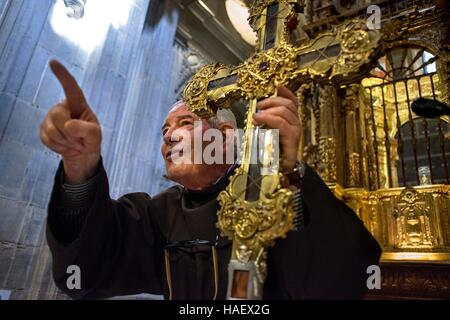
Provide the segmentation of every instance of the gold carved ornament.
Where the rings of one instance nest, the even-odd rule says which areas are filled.
[[[340,75],[347,76],[357,70],[370,61],[370,58],[379,44],[380,34],[377,30],[373,30],[367,29],[365,21],[361,20],[352,20],[343,25],[338,32],[338,37],[340,40],[342,51],[337,60],[337,62],[333,67],[333,69],[330,78]]]
[[[256,98],[259,99],[271,96],[276,91],[276,87],[280,84],[287,84],[295,75],[295,70],[297,69],[296,52],[294,47],[287,43],[283,43],[279,46],[262,52],[258,52],[251,57],[240,66],[237,71],[239,77],[238,86],[241,90],[241,94],[248,100]]]
[[[213,111],[208,104],[209,102],[206,98],[207,93],[208,89],[208,85],[214,75],[216,75],[219,70],[224,67],[222,64],[216,63],[218,64],[213,64],[207,65],[199,69],[188,84],[186,86],[183,92],[184,98],[191,111],[195,113],[199,116],[205,118],[209,118],[215,116]]]

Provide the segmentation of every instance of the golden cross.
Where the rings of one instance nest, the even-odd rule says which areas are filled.
[[[218,199],[221,207],[218,213],[218,226],[223,234],[233,240],[231,259],[229,265],[227,299],[262,299],[263,287],[267,269],[266,265],[267,247],[273,245],[275,238],[284,237],[293,227],[292,191],[282,188],[282,176],[276,156],[279,147],[273,131],[265,131],[253,125],[253,115],[256,111],[256,105],[259,100],[276,94],[276,86],[283,85],[295,90],[303,83],[313,81],[331,81],[337,83],[350,79],[361,71],[362,67],[369,62],[381,37],[377,30],[368,30],[364,21],[356,20],[347,22],[332,32],[322,34],[301,46],[292,45],[291,36],[298,23],[298,16],[303,10],[303,0],[255,0],[251,8],[249,21],[258,36],[256,51],[251,57],[236,67],[228,67],[221,64],[211,64],[200,69],[186,86],[183,93],[185,100],[191,111],[205,118],[212,117],[219,108],[228,108],[232,101],[245,98],[248,103],[240,166],[231,178],[228,187],[220,193]],[[262,163],[254,162],[261,150],[263,152]],[[271,169],[263,173],[262,168]]]

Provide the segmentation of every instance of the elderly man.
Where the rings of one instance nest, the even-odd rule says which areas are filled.
[[[235,127],[234,123],[220,117],[209,121],[200,119],[182,102],[172,107],[162,128],[163,138],[162,150],[168,178],[178,184],[153,197],[143,193],[128,194],[117,200],[110,199],[107,175],[101,161],[101,131],[99,122],[85,100],[83,93],[70,73],[59,62],[51,61],[51,68],[65,90],[66,99],[52,108],[41,125],[40,136],[45,145],[62,156],[62,163],[56,174],[55,183],[48,210],[47,237],[53,257],[53,274],[58,287],[74,298],[90,299],[142,293],[163,294],[166,298],[181,299],[225,299],[227,287],[227,267],[231,252],[231,241],[221,237],[216,227],[218,204],[216,199],[219,192],[225,188],[236,165],[174,160],[176,146],[194,138],[195,121],[201,121],[203,131],[212,126],[225,137],[227,131]],[[289,232],[286,238],[277,240],[275,246],[268,250],[268,274],[264,288],[264,298],[275,299],[362,298],[367,289],[367,266],[377,264],[380,256],[380,247],[357,216],[343,203],[336,198],[313,170],[306,165],[303,177],[289,180],[288,187],[295,191],[302,190],[302,211],[298,212],[297,229]],[[259,112],[254,117],[255,122],[269,128],[279,129],[283,173],[288,177],[298,165],[296,158],[301,129],[298,118],[295,95],[285,87],[279,87],[277,97],[265,99],[258,103]],[[81,271],[81,287],[67,288],[67,267],[77,265]]]

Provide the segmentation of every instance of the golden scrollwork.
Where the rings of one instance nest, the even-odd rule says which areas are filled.
[[[252,5],[249,9],[249,16],[248,21],[251,27],[256,31],[258,30],[256,24],[257,20],[261,17],[265,9],[269,6],[275,3],[279,3],[284,8],[289,8],[283,12],[278,11],[276,15],[278,19],[285,21],[285,23],[288,23],[291,17],[297,16],[295,10],[296,6],[304,7],[303,0],[261,0],[259,1],[254,1]]]
[[[376,194],[372,193],[368,198],[368,216],[369,214],[368,227],[369,231],[376,237],[380,238],[380,220],[378,214],[378,204],[379,200]]]
[[[348,155],[347,164],[348,179],[347,183],[351,186],[358,186],[360,183],[360,155],[361,154],[354,152]]]
[[[375,30],[371,30],[367,28],[366,23],[362,20],[351,20],[343,25],[338,32],[338,39],[340,40],[342,51],[338,58],[336,63],[333,68],[330,78],[339,75],[347,76],[368,62],[374,50],[378,45],[380,38],[380,33]]]
[[[308,145],[303,148],[303,150],[302,159],[310,166],[315,170],[317,170],[320,166],[321,158],[320,160],[319,146],[316,144],[312,145]]]
[[[287,43],[282,43],[281,45],[266,51],[256,53],[242,64],[237,70],[239,78],[238,83],[244,97],[250,100],[254,98],[260,99],[272,95],[276,90],[277,84],[284,84],[291,80],[297,67],[296,55],[296,51],[294,47]]]
[[[242,197],[242,193],[245,189],[244,180],[246,182],[248,173],[244,166],[237,168],[235,173],[231,178],[228,187],[220,193],[218,199],[220,206],[217,225],[223,235],[233,240],[233,255],[241,264],[246,264],[250,261],[254,262],[256,274],[259,284],[255,284],[255,288],[262,284],[266,276],[267,268],[266,259],[267,255],[266,248],[274,244],[274,240],[280,237],[284,238],[293,227],[294,213],[292,205],[292,192],[287,189],[281,188],[280,182],[282,178],[281,173],[264,177],[271,180],[270,184],[261,183],[261,195],[257,201],[248,201]]]
[[[382,189],[374,191],[368,191],[364,189],[345,189],[344,196],[346,202],[356,211],[357,207],[362,208],[360,217],[370,231],[375,237],[383,248],[384,252],[382,259],[397,260],[407,259],[424,260],[440,260],[442,255],[450,256],[449,243],[450,236],[449,219],[450,214],[449,199],[450,185],[429,185],[422,186]]]
[[[274,195],[273,199],[269,199],[260,203],[255,202],[253,203],[245,202],[239,199],[232,201],[228,200],[233,198],[229,195],[221,194],[219,198],[222,207],[219,213],[219,220],[218,224],[225,235],[231,238],[235,235],[244,241],[253,237],[257,234],[258,241],[271,246],[273,240],[279,235],[283,237],[292,227],[293,211],[289,212],[288,203],[291,195],[286,192],[281,192]],[[285,217],[276,215],[276,210],[282,210],[286,212]],[[259,214],[261,212],[264,214]]]
[[[319,143],[319,156],[321,160],[319,167],[319,172],[322,178],[325,182],[330,183],[336,182],[337,177],[336,158],[336,142],[334,137],[321,137]]]
[[[222,191],[219,195],[218,199],[221,207],[218,213],[218,225],[223,235],[238,241],[237,247],[245,246],[254,254],[258,254],[260,249],[272,245],[274,240],[279,237],[285,237],[287,232],[293,228],[293,224],[294,214],[291,201],[292,196],[292,192],[287,189],[282,189],[280,185],[276,186],[275,191],[269,190],[261,197],[259,201],[247,201],[241,198],[239,192],[243,186],[236,187],[236,184],[240,184],[241,178],[247,174],[242,168],[238,168],[236,174],[232,176],[230,183],[226,190]],[[277,180],[281,179],[281,174],[276,179]]]
[[[416,248],[420,247],[427,248],[431,248],[433,244],[433,239],[431,229],[429,216],[430,214],[430,208],[420,194],[414,188],[406,188],[400,195],[399,200],[395,209],[394,214],[396,225],[397,234],[396,235],[396,246],[399,248]]]
[[[327,33],[320,35],[309,44],[297,48],[284,40],[276,47],[256,53],[237,67],[233,68],[232,72],[237,74],[236,85],[208,91],[208,86],[212,81],[218,79],[218,73],[231,74],[231,70],[221,64],[212,64],[201,68],[186,86],[183,95],[190,109],[201,117],[212,117],[219,101],[221,107],[227,107],[224,102],[240,96],[250,99],[262,99],[273,94],[277,85],[288,85],[309,82],[312,77],[330,79],[357,73],[373,54],[381,36],[377,30],[364,30],[364,22],[360,20],[352,20],[343,27],[338,29],[332,33]],[[209,91],[215,91],[214,95]]]
[[[183,96],[185,101],[189,107],[191,111],[204,118],[209,118],[215,115],[212,110],[208,105],[209,102],[207,98],[208,86],[210,82],[214,77],[220,69],[224,68],[224,65],[217,63],[208,65],[207,65],[199,69],[188,84],[186,86],[183,92]]]

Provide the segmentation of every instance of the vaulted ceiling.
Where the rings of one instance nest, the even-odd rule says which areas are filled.
[[[228,16],[224,0],[178,0],[181,11],[177,33],[177,39],[183,42],[203,55],[209,60],[220,62],[227,64],[237,64],[249,56],[254,50],[252,46],[247,43],[233,26]]]

